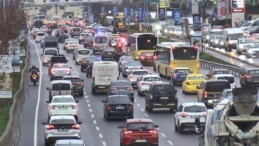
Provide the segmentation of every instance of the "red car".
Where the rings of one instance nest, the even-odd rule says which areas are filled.
[[[157,131],[158,126],[156,125],[154,125],[153,121],[150,119],[127,119],[123,126],[119,126],[117,127],[122,129],[120,133],[120,146],[139,145],[147,145],[158,146],[158,129]]]

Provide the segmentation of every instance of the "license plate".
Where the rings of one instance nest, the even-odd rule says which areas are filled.
[[[58,132],[67,132],[69,130],[65,129],[58,129]]]
[[[147,142],[147,140],[145,139],[138,139],[134,142],[143,143]]]
[[[124,107],[118,106],[120,107],[116,107],[116,109],[124,109]]]
[[[167,97],[160,97],[160,99],[161,99],[165,100],[169,98]]]
[[[67,107],[63,106],[64,107],[59,107],[59,109],[69,109]]]
[[[118,91],[123,92],[128,91],[125,89],[118,89]]]
[[[106,88],[104,86],[100,86],[97,88]]]
[[[213,103],[217,103],[219,101],[217,100],[208,100],[208,103],[212,104]]]
[[[180,77],[186,77],[186,75],[180,75]]]

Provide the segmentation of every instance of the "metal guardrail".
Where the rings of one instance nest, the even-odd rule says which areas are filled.
[[[204,60],[200,59],[200,68],[209,70],[214,69],[225,69],[229,70],[229,72],[233,75],[237,77],[238,77],[242,76],[240,75],[246,70],[242,68],[229,65],[226,65],[217,63]]]

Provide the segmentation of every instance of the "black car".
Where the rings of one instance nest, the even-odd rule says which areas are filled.
[[[49,67],[48,71],[49,69],[49,73],[50,75],[50,71],[52,67],[55,63],[67,63],[68,61],[64,55],[54,55],[56,56],[52,56],[49,63]]]
[[[86,72],[89,62],[94,61],[96,61],[96,57],[94,56],[90,56],[83,58],[81,62],[81,72]]]
[[[176,96],[177,91],[174,86],[175,85],[166,82],[162,82],[160,83],[155,83],[151,85],[148,92],[145,97],[145,107],[146,111],[151,112],[153,112],[153,109],[156,108],[169,108],[170,110],[170,112],[174,112],[177,108],[178,102],[178,100]]]
[[[65,76],[64,75],[63,80],[68,80],[72,82],[73,88],[73,93],[77,93],[80,95],[78,96],[83,96],[84,94],[84,80],[81,79],[77,76]]]
[[[59,34],[58,41],[60,43],[64,43],[67,38],[68,40],[69,36],[66,34],[61,34],[60,36]]]
[[[64,30],[60,29],[59,29],[56,34],[56,36],[58,39],[60,35],[65,34]]]
[[[101,60],[104,61],[114,61],[116,57],[116,52],[114,48],[104,48],[102,52],[101,53]]]
[[[154,60],[154,56],[153,52],[143,52],[140,54],[139,61],[143,64],[149,64],[147,65],[152,64],[153,66]]]
[[[134,91],[132,87],[130,82],[126,80],[119,80],[115,81],[111,82],[111,83],[108,89],[107,93],[108,97],[110,95],[128,95],[133,103],[134,101]]]
[[[110,117],[128,118],[133,119],[134,115],[134,112],[133,105],[129,97],[130,96],[124,95],[110,95],[112,96],[108,96],[106,100],[102,101],[104,104],[104,109],[103,107],[104,115],[104,119],[109,121]]]
[[[92,72],[94,61],[93,61],[89,62],[89,63],[86,70],[86,77],[92,77]]]
[[[240,78],[240,83],[241,87],[245,87],[253,85],[255,86],[259,86],[259,69],[255,68],[251,69],[253,68],[249,69],[246,69]]]

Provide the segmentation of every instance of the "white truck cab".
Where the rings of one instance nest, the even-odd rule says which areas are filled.
[[[232,49],[236,49],[237,42],[239,38],[243,38],[244,37],[243,30],[242,30],[239,28],[227,28],[223,30],[224,44],[225,50],[227,51],[231,51]]]

